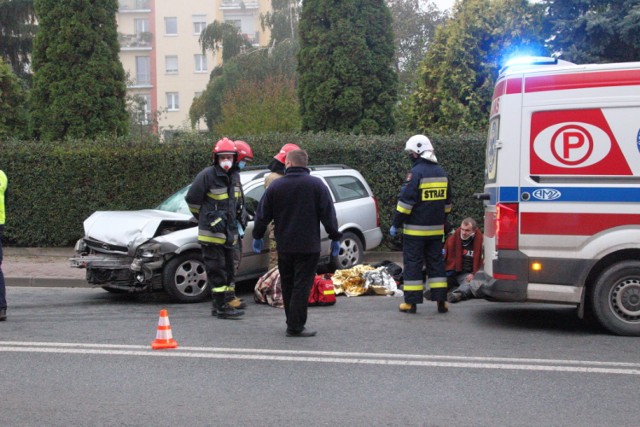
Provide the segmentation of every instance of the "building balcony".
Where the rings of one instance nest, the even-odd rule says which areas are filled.
[[[118,33],[118,40],[120,44],[121,50],[150,50],[152,46],[153,34],[149,32],[142,32],[134,34],[128,34]]]
[[[150,0],[118,0],[119,7],[118,10],[121,13],[146,13],[151,11],[150,6]]]
[[[220,10],[250,10],[259,9],[259,4],[257,0],[221,0]]]

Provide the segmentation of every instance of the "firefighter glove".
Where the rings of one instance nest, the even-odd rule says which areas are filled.
[[[262,251],[264,244],[264,243],[263,239],[254,239],[253,244],[253,250],[255,253],[259,253]]]
[[[340,242],[335,240],[331,242],[331,256],[335,257],[338,256],[340,248]]]

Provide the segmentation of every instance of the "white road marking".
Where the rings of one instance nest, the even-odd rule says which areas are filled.
[[[110,355],[157,357],[174,357],[242,360],[263,360],[274,361],[355,364],[399,366],[410,366],[538,371],[549,371],[575,373],[600,373],[609,374],[640,375],[640,363],[610,362],[577,360],[455,356],[437,355],[423,355],[380,353],[338,352],[259,349],[204,347],[183,347],[167,350],[152,350],[150,346],[81,343],[27,342],[0,341],[0,352],[63,353],[68,354]]]

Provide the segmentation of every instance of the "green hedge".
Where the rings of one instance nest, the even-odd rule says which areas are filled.
[[[153,207],[174,191],[189,183],[198,172],[209,163],[213,141],[204,136],[189,133],[176,138],[170,143],[133,143],[125,141],[70,141],[51,143],[28,141],[0,141],[0,167],[9,177],[9,192],[7,196],[7,223],[5,227],[5,244],[13,246],[35,246],[52,247],[73,245],[83,234],[82,221],[95,210],[133,210]],[[328,133],[306,134],[277,134],[233,137],[248,141],[254,150],[255,164],[266,164],[284,143],[295,143],[309,151],[310,164],[341,163],[357,169],[366,177],[377,199],[383,231],[387,235],[400,186],[410,166],[403,144],[410,135],[376,136],[360,136]],[[440,164],[448,171],[453,184],[454,206],[451,222],[455,226],[465,216],[473,216],[482,223],[482,204],[471,196],[483,189],[484,146],[485,136],[481,134],[431,135]]]

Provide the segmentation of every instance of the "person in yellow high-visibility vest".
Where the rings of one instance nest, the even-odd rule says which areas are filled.
[[[6,174],[0,169],[0,321],[5,321],[7,318],[6,310],[7,312],[6,291],[4,277],[2,270],[3,251],[2,250],[2,239],[4,232],[4,226],[6,218],[5,205],[5,195],[8,184],[8,180]]]

